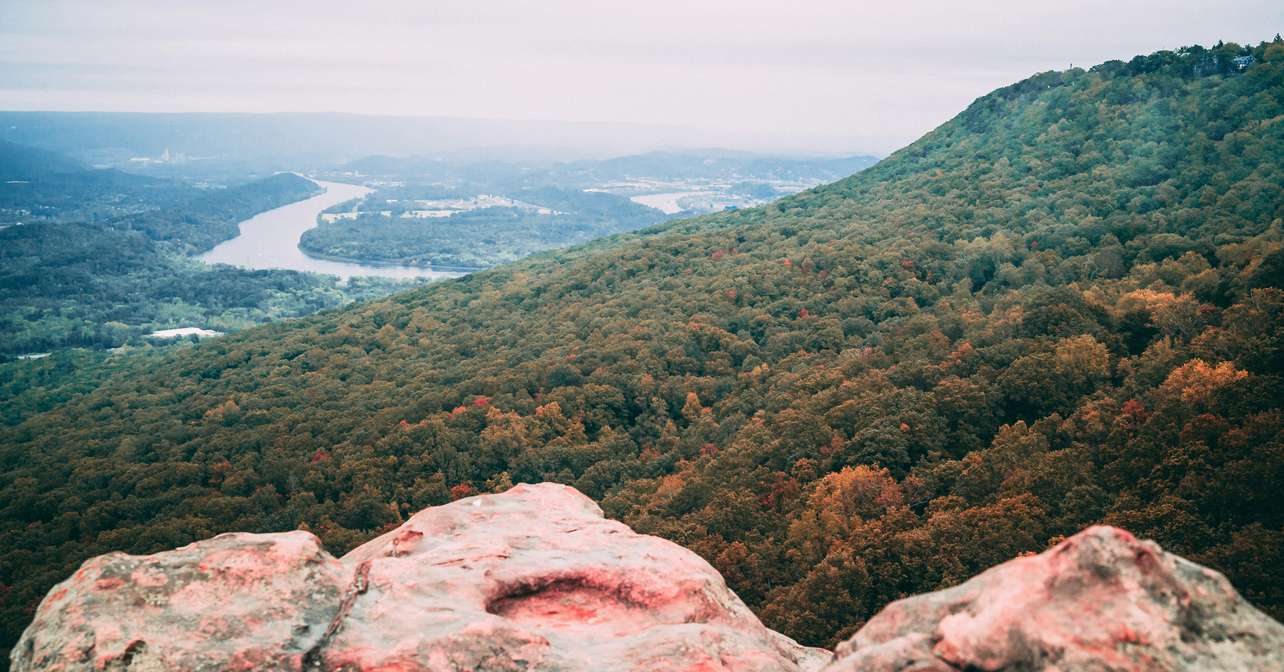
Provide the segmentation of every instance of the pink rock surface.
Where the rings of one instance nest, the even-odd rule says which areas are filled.
[[[800,672],[1010,670],[1284,670],[1284,628],[1244,602],[1221,575],[1183,560],[1115,528],[1093,527],[1040,555],[1012,560],[954,588],[891,603],[833,655],[802,646],[764,627],[705,561],[673,543],[640,534],[606,518],[592,501],[565,485],[520,485],[503,494],[473,497],[420,512],[400,527],[335,560],[306,532],[224,535],[151,557],[111,554],[91,559],[46,597],[13,653],[13,670],[97,671],[326,670],[347,672],[584,671]]]
[[[113,553],[89,559],[74,575],[50,591],[12,654],[14,671],[125,670],[238,670],[301,669],[305,654],[320,640],[334,616],[348,575],[339,562],[323,551],[316,537],[303,531],[277,534],[225,534],[172,551],[144,557]]]
[[[605,519],[592,501],[565,485],[521,485],[503,494],[473,497],[420,512],[400,527],[335,560],[322,552],[311,534],[224,535],[170,552],[141,557],[114,554],[94,558],[47,596],[14,652],[14,670],[345,670],[415,671],[564,670],[814,671],[832,659],[830,652],[806,648],[764,627],[709,564],[682,547]]]
[[[1091,527],[1039,555],[1016,559],[990,569],[957,587],[891,603],[837,650],[837,659],[825,672],[897,670],[907,672],[1025,670],[1149,671],[1154,670],[1284,670],[1284,627],[1245,603],[1222,575],[1162,551],[1158,546],[1114,527]]]
[[[546,484],[516,487],[503,494],[475,497],[420,512],[399,528],[350,552],[343,561],[354,566],[356,579],[345,604],[346,618],[328,639],[318,659],[325,669],[398,670],[816,670],[831,658],[828,652],[804,648],[764,627],[709,564],[691,552],[659,538],[636,534],[623,524],[605,519],[595,503],[567,486]]]

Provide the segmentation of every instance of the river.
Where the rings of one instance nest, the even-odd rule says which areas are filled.
[[[335,275],[345,279],[354,276],[376,276],[396,278],[417,278],[443,279],[463,276],[460,272],[435,270],[417,267],[336,261],[309,257],[298,248],[301,234],[317,225],[317,217],[321,211],[336,204],[363,197],[372,190],[358,185],[312,180],[326,191],[322,194],[261,213],[239,224],[240,235],[219,245],[197,258],[211,264],[219,263],[254,269],[285,269]]]

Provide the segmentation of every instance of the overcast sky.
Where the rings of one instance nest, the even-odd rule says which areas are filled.
[[[977,96],[1036,72],[1078,66],[1189,44],[1269,39],[1284,27],[1284,0],[1062,0],[939,1],[731,0],[544,0],[286,1],[253,0],[0,0],[0,109],[156,111],[315,111],[518,119],[631,122],[709,129],[711,144],[743,144],[787,150],[889,152],[944,122]]]

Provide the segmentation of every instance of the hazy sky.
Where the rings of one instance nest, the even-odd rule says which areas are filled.
[[[991,89],[1040,71],[1099,62],[1186,44],[1269,39],[1284,27],[1284,0],[1062,0],[939,1],[731,0],[554,0],[282,1],[260,0],[0,0],[0,109],[196,111],[318,111],[487,118],[638,122],[709,129],[712,144],[742,143],[786,149],[887,152],[930,130]]]

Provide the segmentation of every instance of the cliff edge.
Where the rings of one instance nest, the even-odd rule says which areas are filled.
[[[150,556],[110,554],[93,558],[47,595],[13,653],[13,670],[333,670],[338,671],[643,670],[834,672],[867,670],[1284,670],[1284,628],[1244,602],[1221,575],[1183,560],[1116,528],[1092,527],[1042,554],[1014,559],[953,588],[891,603],[834,653],[801,645],[763,626],[707,562],[679,546],[606,519],[595,503],[565,485],[520,485],[502,494],[472,497],[419,512],[400,527],[335,560],[310,533],[229,534]]]

